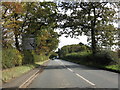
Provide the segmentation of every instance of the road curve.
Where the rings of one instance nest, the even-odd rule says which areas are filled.
[[[49,64],[47,66],[42,73],[38,75],[28,87],[29,88],[118,88],[118,74],[116,73],[111,72],[94,68],[87,67],[83,65],[80,65],[66,61],[58,59],[54,59],[56,60],[50,60]]]

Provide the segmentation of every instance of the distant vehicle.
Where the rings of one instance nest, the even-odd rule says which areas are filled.
[[[52,58],[52,60],[56,59],[54,58],[56,57]]]

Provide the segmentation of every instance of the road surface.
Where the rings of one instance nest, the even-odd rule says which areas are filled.
[[[70,62],[58,59],[54,59],[56,60],[50,60],[49,64],[48,65],[44,70],[44,71],[37,76],[28,87],[29,88],[118,88],[118,74],[116,73],[111,72],[103,70],[95,69],[97,68],[92,68],[81,65],[80,65]]]

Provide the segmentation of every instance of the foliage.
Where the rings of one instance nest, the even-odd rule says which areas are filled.
[[[22,34],[34,34],[36,37],[39,32],[40,34],[40,32],[44,27],[44,29],[49,28],[46,30],[54,29],[56,27],[57,23],[55,22],[55,18],[54,18],[56,14],[56,4],[52,2],[21,2],[23,3],[15,2],[4,2],[2,3],[3,11],[3,15],[2,19],[3,19],[2,25],[3,27],[2,29],[4,34],[3,35],[3,40],[4,44],[3,42],[4,47],[6,47],[5,44],[9,42],[12,37],[12,41],[14,39],[16,40],[8,44],[14,45],[12,44],[14,44],[19,51],[21,50],[20,43],[22,41],[21,36],[22,38]]]
[[[116,51],[118,52],[118,56],[120,59],[120,50]]]
[[[34,57],[32,53],[32,50],[23,50],[23,53],[22,51],[24,58],[23,56],[23,60],[22,64],[32,64],[30,63],[34,64]]]
[[[110,65],[108,64],[118,64],[119,63],[118,59],[119,61],[117,53],[112,51],[101,51],[99,52],[95,55],[95,62],[98,63]]]
[[[22,61],[23,57],[20,52],[15,49],[3,49],[2,54],[2,68],[4,69],[13,67],[17,66],[22,65]]]
[[[112,47],[110,46],[115,45],[116,36],[117,34],[117,30],[114,26],[113,24],[116,20],[116,13],[117,13],[114,8],[116,8],[116,3],[112,3],[104,2],[103,3],[99,2],[73,2],[75,3],[67,2],[61,2],[63,3],[59,3],[58,8],[59,6],[62,10],[61,14],[58,15],[58,20],[60,28],[62,28],[60,34],[66,34],[67,36],[76,37],[83,34],[88,36],[88,41],[91,45],[92,51],[94,55],[99,49],[99,47],[104,47],[102,46],[108,47]],[[69,14],[67,13],[70,12]]]
[[[101,65],[105,66],[103,65],[114,65],[119,64],[119,60],[117,56],[117,53],[112,51],[101,51],[97,53],[94,55],[93,56],[91,52],[89,52],[83,51],[85,52],[73,53],[68,54],[64,57],[62,58],[69,59],[72,61],[77,60],[78,62],[87,63],[85,64],[90,64],[91,63],[92,64]]]
[[[57,58],[58,54],[54,52],[52,52],[49,58],[52,59],[53,58]]]
[[[27,22],[24,23],[24,27],[28,26],[28,28],[25,28],[25,31],[29,33],[36,34],[37,34],[38,29],[39,30],[41,31],[41,29],[52,25],[52,24],[56,24],[55,20],[54,16],[55,18],[56,12],[56,4],[52,2],[34,2],[30,3],[32,2],[28,2],[26,3],[25,4],[25,8],[26,12],[25,15],[25,19],[23,19]],[[56,26],[52,26],[53,28]]]
[[[2,17],[3,21],[2,22],[2,30],[3,34],[2,36],[3,40],[2,38],[3,46],[5,48],[13,45],[13,43],[14,43],[17,49],[20,50],[19,47],[19,42],[18,38],[21,33],[20,28],[21,28],[22,20],[21,22],[20,18],[23,12],[22,4],[17,2],[3,2],[2,5],[3,10]],[[14,39],[16,40],[13,40]]]
[[[110,65],[106,66],[106,68],[114,70],[119,70],[120,72],[120,69],[118,65]]]
[[[39,62],[38,62],[34,64],[29,64],[15,67],[3,70],[2,73],[2,77],[3,75],[2,79],[3,83],[7,82],[12,79],[18,77],[23,74],[39,66],[39,65],[43,65],[46,61],[41,61]]]
[[[39,55],[37,54],[32,55],[34,56],[34,62],[41,62],[49,59],[49,56],[47,56],[43,53]]]
[[[62,57],[63,57],[70,53],[77,52],[87,51],[88,50],[89,52],[90,48],[88,46],[80,43],[80,44],[67,45],[62,47],[60,51],[59,49],[59,56]]]
[[[55,31],[49,28],[48,30],[45,29],[44,31],[44,29],[39,32],[38,33],[36,37],[36,44],[37,44],[36,48],[36,52],[37,54],[44,53],[47,55],[51,54],[49,53],[51,52],[57,48],[59,40],[58,41],[58,36],[57,32],[53,32]]]
[[[39,61],[38,59],[43,60],[48,59],[49,55],[50,52],[56,49],[59,41],[57,32],[54,31],[55,26],[56,28],[57,23],[54,18],[56,14],[56,4],[52,2],[2,2],[2,7],[3,11],[2,16],[2,30],[3,34],[2,36],[3,48],[15,48],[20,51],[23,55],[23,59],[22,64],[27,64],[34,63],[34,61]],[[36,45],[35,54],[34,52],[33,54],[34,50],[23,50],[22,45],[21,43],[23,39],[22,38],[23,34],[25,35],[29,34],[35,36]],[[11,66],[9,67],[12,67],[12,63]],[[9,62],[8,62],[6,63],[11,63]],[[12,56],[11,57],[12,59]]]
[[[83,51],[84,52],[79,52],[75,53],[77,52],[67,54],[65,57],[62,58],[70,59],[74,61],[74,60],[78,60],[78,62],[84,62],[88,63],[86,61],[88,60],[88,56],[91,55],[91,52]]]
[[[17,77],[23,74],[24,73],[25,73],[32,69],[36,67],[37,65],[30,64],[30,65],[19,66],[15,67],[9,69],[3,70],[2,75],[3,75],[2,80],[3,82],[7,82],[13,78]]]

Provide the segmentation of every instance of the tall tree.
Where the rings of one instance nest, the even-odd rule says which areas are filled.
[[[3,16],[2,17],[3,18],[3,22],[2,22],[3,28],[2,29],[3,29],[3,33],[5,34],[3,36],[4,37],[3,40],[5,43],[3,44],[5,46],[8,46],[4,44],[8,44],[8,41],[10,41],[10,42],[13,41],[12,43],[9,43],[12,46],[12,45],[15,46],[19,51],[22,51],[23,55],[24,55],[24,60],[23,60],[23,64],[32,63],[34,62],[34,57],[33,56],[32,50],[23,50],[20,46],[21,45],[22,40],[25,40],[21,38],[24,38],[24,36],[27,36],[28,35],[28,36],[36,36],[34,37],[36,39],[37,48],[36,48],[38,51],[43,51],[42,53],[45,53],[46,55],[49,54],[49,52],[53,51],[54,50],[55,50],[58,44],[58,36],[56,32],[54,32],[54,29],[56,27],[57,24],[55,16],[56,17],[56,13],[57,13],[56,10],[57,7],[56,7],[56,4],[52,2],[21,2],[21,3],[18,3],[18,2],[3,2],[2,5],[3,6]],[[28,58],[28,56],[31,56],[32,58]],[[14,42],[14,45],[13,45],[13,42]]]
[[[103,2],[104,3],[97,2],[71,2],[73,3],[68,2],[65,2],[61,3],[57,6],[63,10],[61,15],[60,13],[58,16],[61,17],[58,19],[60,27],[60,28],[64,29],[60,32],[63,34],[63,33],[72,36],[70,37],[82,35],[83,34],[88,36],[89,37],[88,39],[91,43],[92,51],[94,55],[97,51],[97,48],[99,44],[100,40],[99,38],[102,38],[102,43],[107,43],[103,41],[105,40],[110,42],[111,43],[115,42],[114,41],[114,34],[113,36],[111,32],[115,32],[117,31],[114,27],[113,22],[115,22],[114,18],[116,13],[115,9],[114,8],[115,3],[111,3]],[[107,36],[110,35],[109,37]],[[100,37],[103,36],[105,37]],[[64,14],[63,12],[64,10]]]
[[[57,23],[55,19],[57,13],[56,8],[57,8],[55,3],[51,2],[31,2],[33,3],[29,2],[31,3],[25,3],[25,7],[26,11],[25,9],[26,12],[23,17],[24,23],[23,28],[23,32],[26,34],[31,34],[35,36],[37,46],[36,49],[38,53],[41,51],[45,52],[49,52],[55,49],[57,44],[58,44],[58,36],[56,32],[54,32],[54,28],[56,27]],[[53,45],[55,46],[52,46]]]
[[[22,21],[20,21],[20,16],[23,11],[22,8],[22,4],[21,3],[13,2],[3,2],[2,4],[3,8],[3,12],[2,17],[3,21],[2,25],[3,27],[2,32],[3,30],[3,42],[5,46],[5,42],[11,41],[9,40],[14,38],[15,40],[15,45],[18,50],[20,50],[19,47],[19,42],[18,38],[20,33],[19,29],[21,26]]]
[[[51,54],[49,53],[55,50],[57,48],[59,40],[58,41],[58,37],[59,37],[57,32],[55,32],[51,29],[49,27],[49,30],[45,30],[47,29],[40,31],[40,32],[36,37],[36,41],[37,47],[36,45],[36,50],[38,54],[43,53],[45,53],[47,55]]]
[[[55,18],[56,12],[56,4],[51,2],[29,2],[29,3],[27,2],[25,6],[26,11],[25,16],[26,17],[23,17],[25,21],[24,24],[23,28],[25,33],[36,34],[37,34],[37,31],[42,29],[44,27],[54,23],[55,21],[54,16]]]
[[[3,25],[3,32],[6,33],[5,36],[8,35],[9,37],[11,32],[12,35],[11,35],[15,40],[15,45],[18,50],[20,50],[20,42],[22,39],[21,40],[22,34],[33,34],[35,36],[39,33],[36,31],[40,31],[44,28],[49,26],[53,26],[51,27],[53,28],[57,25],[55,21],[55,18],[54,18],[56,14],[56,4],[52,2],[24,2],[20,3],[16,2],[4,2],[2,3],[3,9],[3,13],[2,17],[4,22],[2,23]]]

